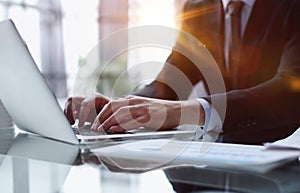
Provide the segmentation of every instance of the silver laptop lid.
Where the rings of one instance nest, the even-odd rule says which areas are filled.
[[[0,23],[0,98],[15,123],[20,129],[41,135],[47,137],[64,141],[66,142],[78,144],[78,141],[56,100],[38,69],[26,46],[18,32],[15,26],[11,20],[6,20]]]

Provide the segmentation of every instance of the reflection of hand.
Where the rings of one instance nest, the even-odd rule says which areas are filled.
[[[67,118],[71,124],[74,124],[76,119],[79,119],[79,126],[83,126],[85,122],[92,122],[104,106],[106,104],[110,101],[108,98],[98,93],[95,94],[85,98],[81,97],[72,97],[68,99],[65,108],[64,112]]]
[[[186,101],[173,101],[154,99],[134,96],[130,96],[123,99],[115,100],[111,101],[105,105],[101,112],[99,113],[92,126],[92,130],[102,131],[102,130],[114,132],[122,132],[126,130],[135,129],[142,126],[156,130],[164,130],[173,128],[181,124],[203,124],[205,119],[204,111],[201,105],[196,100]]]

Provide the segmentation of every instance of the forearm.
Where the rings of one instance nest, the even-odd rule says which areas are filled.
[[[173,50],[172,52],[166,61],[164,67],[153,82],[142,89],[132,94],[135,94],[133,95],[155,98],[170,100],[186,100],[190,93],[193,88],[193,86],[201,80],[203,80],[203,77],[199,69],[187,58],[183,55]]]

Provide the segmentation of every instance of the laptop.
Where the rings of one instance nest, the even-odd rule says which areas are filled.
[[[0,22],[0,94],[0,98],[15,124],[19,129],[46,137],[74,144],[87,143],[94,143],[108,139],[134,139],[145,138],[149,139],[171,137],[187,137],[195,135],[195,129],[187,130],[183,128],[177,128],[172,130],[155,132],[141,129],[137,129],[133,132],[121,134],[101,134],[94,136],[84,136],[75,134],[64,114],[55,97],[49,88],[43,76],[37,67],[26,45],[17,30],[11,19]]]

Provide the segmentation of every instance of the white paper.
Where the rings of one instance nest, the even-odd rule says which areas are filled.
[[[300,126],[293,134],[286,138],[272,143],[265,143],[264,145],[268,148],[284,148],[299,149],[300,151]]]

